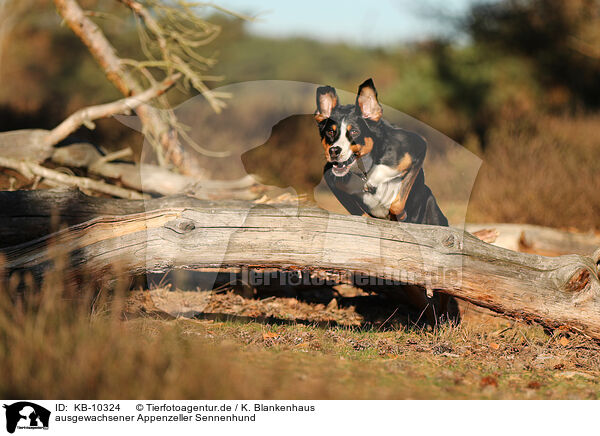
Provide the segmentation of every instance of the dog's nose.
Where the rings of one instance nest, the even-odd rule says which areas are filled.
[[[329,153],[331,158],[336,158],[340,155],[341,151],[341,147],[337,146],[334,146],[329,148]]]

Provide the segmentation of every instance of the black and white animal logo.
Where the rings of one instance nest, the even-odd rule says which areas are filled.
[[[25,401],[21,401],[8,405],[4,405],[6,417],[6,429],[10,434],[14,433],[16,429],[48,429],[50,416],[51,412],[45,408],[35,403]]]

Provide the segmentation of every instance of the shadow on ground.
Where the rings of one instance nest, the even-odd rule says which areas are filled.
[[[218,273],[213,291],[193,290],[192,284],[202,280],[198,272],[178,272],[165,275],[152,275],[148,277],[149,293],[155,307],[173,316],[220,321],[236,321],[278,325],[301,324],[323,327],[342,326],[383,330],[403,328],[413,328],[420,329],[428,327],[429,323],[423,311],[412,307],[403,294],[401,286],[372,285],[366,290],[349,284],[320,285],[281,285],[277,283],[297,283],[297,279],[288,277],[297,273],[273,272],[271,285],[249,286],[240,274]],[[455,299],[451,299],[447,315],[442,317],[441,322],[460,322],[459,308]],[[435,308],[439,307],[439,297],[436,293],[431,301]]]

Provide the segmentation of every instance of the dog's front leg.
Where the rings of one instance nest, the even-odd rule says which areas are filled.
[[[424,314],[429,324],[434,328],[437,324],[437,319],[433,301],[427,297],[426,291],[423,287],[416,285],[404,285],[402,288],[408,300],[409,304],[421,312],[421,316]]]
[[[403,221],[408,217],[405,209],[407,200],[416,179],[421,169],[421,165],[414,164],[410,167],[405,169],[402,176],[400,176],[399,190],[395,198],[390,207],[390,219],[398,221]]]

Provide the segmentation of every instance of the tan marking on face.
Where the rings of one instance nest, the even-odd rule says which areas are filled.
[[[351,149],[354,154],[358,155],[358,157],[361,157],[371,152],[373,148],[373,139],[369,137],[365,137],[364,144],[354,144],[350,146]]]
[[[398,171],[402,172],[406,172],[407,171],[412,167],[413,163],[412,159],[408,152],[402,157],[402,158],[397,166]]]
[[[348,125],[347,128],[348,133],[352,128],[352,125]]]
[[[326,157],[327,155],[327,151],[330,146],[331,145],[327,143],[325,138],[323,138],[322,141],[321,141],[326,153]]]
[[[335,124],[331,126],[332,130],[335,131],[337,130],[337,124],[336,126]]]

